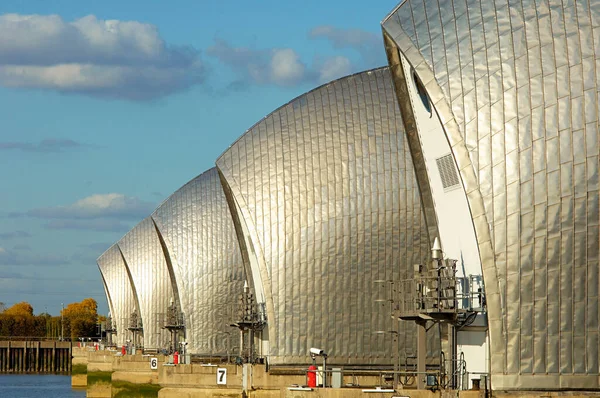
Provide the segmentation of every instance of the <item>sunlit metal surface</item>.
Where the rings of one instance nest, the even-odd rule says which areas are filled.
[[[111,313],[113,322],[117,331],[116,335],[112,339],[113,343],[119,346],[125,345],[130,336],[128,329],[127,331],[129,317],[136,307],[136,303],[131,283],[128,274],[117,245],[113,245],[98,258],[97,262],[100,270],[107,294],[107,299]]]
[[[167,310],[171,300],[175,299],[173,292],[173,283],[171,279],[162,247],[152,219],[148,217],[126,234],[118,243],[126,265],[131,276],[139,305],[143,326],[143,335],[144,349],[158,349],[169,348],[170,337],[168,331],[164,329]]]
[[[273,364],[310,362],[309,347],[320,347],[329,354],[328,362],[344,364],[389,364],[393,355],[392,340],[394,326],[390,316],[390,303],[377,302],[387,289],[374,281],[405,279],[415,263],[422,263],[428,258],[429,246],[410,154],[405,142],[404,131],[388,68],[358,74],[335,81],[299,97],[270,114],[249,130],[216,161],[233,206],[239,208],[238,221],[245,223],[247,240],[242,240],[243,251],[257,260],[260,269],[253,275],[247,262],[247,273],[261,281],[264,290],[270,345],[269,362]],[[400,335],[401,361],[407,355],[414,355],[416,346],[414,329],[404,323]]]
[[[599,389],[599,371],[598,272],[599,268],[598,133],[598,64],[600,56],[600,3],[592,1],[524,1],[405,0],[383,23],[386,48],[407,127],[407,137],[418,145],[418,128],[411,120],[399,52],[408,60],[420,78],[444,126],[473,214],[487,292],[490,327],[492,384],[494,389]],[[420,161],[419,146],[410,144],[426,209],[433,198],[427,196],[427,172]],[[430,227],[435,224],[435,217],[427,217]]]
[[[237,321],[237,308],[244,284],[244,274],[242,260],[236,234],[217,170],[213,168],[200,175],[179,189],[158,208],[152,216],[165,243],[172,264],[186,327],[186,340],[189,344],[187,348],[190,354],[225,355],[234,351],[239,339],[238,332],[229,325]]]

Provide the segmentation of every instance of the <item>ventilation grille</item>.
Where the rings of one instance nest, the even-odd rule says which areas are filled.
[[[455,167],[453,158],[451,154],[449,154],[436,159],[438,169],[441,179],[444,190],[456,188],[460,186],[460,181]]]

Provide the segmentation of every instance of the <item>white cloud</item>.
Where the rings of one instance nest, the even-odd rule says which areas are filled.
[[[135,21],[101,20],[92,15],[67,23],[58,15],[28,15],[6,14],[0,16],[0,84],[7,87],[48,89],[69,93],[76,93],[133,100],[148,100],[188,88],[203,81],[205,69],[199,58],[199,52],[192,48],[167,45],[161,37],[156,26]]]
[[[319,69],[319,80],[322,82],[326,82],[348,75],[352,73],[352,68],[351,61],[347,58],[343,56],[337,56],[326,59],[323,63]]]
[[[131,228],[131,224],[149,216],[156,207],[154,203],[147,202],[138,198],[118,193],[110,193],[106,194],[95,194],[79,200],[69,205],[38,208],[19,213],[10,213],[9,217],[30,217],[48,220],[44,227],[50,229],[62,229],[123,232]]]
[[[70,205],[32,209],[24,213],[12,214],[16,216],[26,216],[49,219],[72,219],[76,220],[85,219],[115,218],[120,219],[134,219],[144,217],[150,214],[154,208],[153,204],[143,201],[138,198],[124,195],[119,193],[111,193],[107,194],[96,194],[77,201]]]
[[[302,83],[312,79],[311,72],[301,60],[299,55],[292,49],[286,48],[262,49],[255,49],[244,47],[234,47],[224,40],[216,40],[214,45],[207,49],[207,54],[218,59],[222,63],[227,65],[237,72],[242,80],[246,82],[263,85],[270,84],[281,86],[287,86]]]
[[[288,86],[306,83],[325,83],[362,70],[375,68],[386,64],[385,54],[380,35],[358,29],[343,29],[328,25],[312,28],[307,35],[311,39],[326,39],[336,51],[344,55],[326,56],[315,54],[310,65],[304,62],[296,51],[290,48],[274,48],[258,49],[246,47],[235,47],[225,40],[219,39],[215,40],[214,45],[207,49],[207,54],[233,69],[238,75],[238,80],[230,86],[243,88],[249,84]]]
[[[278,49],[273,51],[270,65],[271,69],[270,72],[271,80],[277,84],[286,85],[295,83],[303,80],[306,74],[306,67],[300,60],[299,55],[294,50],[288,49]]]
[[[313,28],[309,33],[309,38],[314,39],[325,39],[329,41],[335,49],[343,49],[348,48],[357,51],[360,55],[367,68],[371,68],[382,65],[386,63],[381,35],[359,29],[347,29],[339,28],[329,25],[324,25]]]

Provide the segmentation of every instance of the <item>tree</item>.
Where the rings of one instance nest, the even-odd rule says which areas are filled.
[[[29,303],[25,302],[21,302],[15,304],[11,307],[2,312],[6,315],[12,316],[33,317],[33,307]]]
[[[20,302],[7,309],[2,312],[2,317],[0,322],[2,323],[2,333],[6,333],[11,336],[36,336],[35,318],[33,315],[33,308],[28,302]]]
[[[75,339],[79,337],[97,336],[96,326],[98,318],[97,311],[97,304],[95,300],[91,298],[87,298],[79,303],[71,303],[63,310],[62,314],[65,320],[65,334],[71,336],[71,339]]]

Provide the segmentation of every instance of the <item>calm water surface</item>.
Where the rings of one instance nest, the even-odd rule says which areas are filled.
[[[85,398],[86,394],[85,390],[75,390],[71,388],[71,377],[62,375],[0,375],[0,397],[13,398]]]

